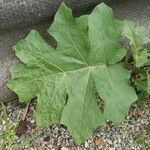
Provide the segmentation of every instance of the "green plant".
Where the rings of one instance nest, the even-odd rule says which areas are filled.
[[[26,102],[34,97],[37,97],[37,105],[35,114],[37,125],[41,127],[44,127],[54,123],[60,123],[66,125],[75,140],[78,144],[82,143],[85,139],[91,135],[93,129],[100,125],[104,125],[107,119],[117,123],[121,122],[128,112],[131,103],[138,99],[134,89],[129,84],[130,72],[123,67],[120,62],[122,61],[126,54],[126,50],[120,46],[120,39],[122,35],[126,36],[131,34],[127,33],[128,24],[124,21],[120,21],[114,18],[111,8],[102,3],[93,10],[93,12],[89,15],[82,16],[78,18],[73,17],[70,9],[63,4],[60,7],[51,26],[48,31],[56,40],[58,44],[56,50],[46,43],[37,31],[33,30],[30,33],[26,38],[20,41],[14,47],[16,54],[23,63],[16,65],[11,68],[12,79],[8,84],[9,88],[18,94],[20,102]],[[95,93],[99,95],[104,102],[104,109],[102,112],[98,106]],[[141,65],[141,60],[137,61],[135,53],[134,57],[137,63]],[[148,62],[143,59],[144,60],[144,64]]]
[[[2,103],[1,102],[0,109],[1,107],[0,114],[0,123],[2,126],[2,130],[0,132],[0,138],[2,141],[0,149],[7,149],[9,150],[13,143],[15,135],[16,135],[15,131],[17,126],[19,122],[20,112],[18,115],[18,119],[17,117],[16,123],[12,124],[12,123],[8,118],[8,116],[5,105]]]
[[[134,144],[140,144],[142,149],[148,149],[146,147],[145,140],[149,139],[150,137],[150,135],[147,135],[143,133],[137,133],[139,134],[134,134],[133,136],[133,140]]]
[[[26,114],[26,109],[25,111],[22,109],[18,110],[17,115],[17,116],[16,120],[12,123],[12,122],[9,115],[8,114],[7,109],[6,111],[7,107],[2,103],[0,103],[0,124],[2,128],[1,127],[0,134],[0,150],[9,150],[13,149],[14,150],[18,150],[23,149],[26,145],[31,143],[32,142],[38,137],[41,135],[42,131],[37,129],[36,132],[28,134],[25,135],[27,136],[19,137],[22,139],[20,143],[14,144],[13,143],[15,139],[16,133],[17,128],[20,122],[20,120],[24,119],[24,115]],[[23,115],[22,113],[23,111]]]
[[[137,91],[139,99],[149,99],[150,97],[150,66],[150,54],[148,49],[143,47],[145,46],[144,45],[149,43],[150,42],[150,38],[147,37],[143,34],[146,32],[144,28],[142,27],[137,26],[133,23],[128,21],[124,21],[124,27],[123,34],[121,34],[129,39],[130,51],[133,58],[133,60],[129,63],[132,64],[133,62],[134,66],[132,70],[132,71],[134,75],[132,77],[132,82],[134,85]]]

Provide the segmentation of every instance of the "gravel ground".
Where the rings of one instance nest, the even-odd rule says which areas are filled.
[[[11,146],[6,149],[19,150],[150,150],[150,103],[146,102],[140,105],[135,103],[131,106],[129,114],[126,118],[125,121],[118,125],[114,125],[114,124],[109,122],[106,127],[100,127],[95,130],[92,137],[91,137],[80,146],[76,146],[73,139],[67,131],[66,127],[58,125],[54,125],[48,128],[42,129],[37,129],[33,117],[33,112],[35,108],[35,104],[33,103],[30,104],[28,114],[27,112],[26,120],[21,122],[15,129],[17,135],[13,135],[9,136],[6,130],[8,130],[7,125],[8,123],[10,128],[16,124],[16,120],[20,111],[24,111],[26,106],[17,102],[7,103],[6,110],[8,115],[6,119],[0,122],[0,129],[7,138],[0,140],[0,144],[9,144],[5,141],[12,141]]]

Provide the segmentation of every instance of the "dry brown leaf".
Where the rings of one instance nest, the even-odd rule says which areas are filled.
[[[95,140],[94,142],[95,144],[97,146],[103,143],[104,142],[103,139],[98,139],[100,138],[96,139]]]

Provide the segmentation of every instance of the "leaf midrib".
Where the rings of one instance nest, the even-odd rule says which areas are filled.
[[[67,28],[70,38],[71,42],[72,42],[71,46],[75,47],[74,48],[81,57],[85,64],[88,66],[88,63],[84,57],[81,53],[79,49],[78,51],[78,47],[77,49],[75,42],[74,44],[74,40],[73,40],[71,35],[70,30],[67,23],[68,22],[66,17],[66,13],[65,15],[65,19],[66,21],[65,26],[66,24],[66,30]],[[69,44],[70,44],[70,43],[69,42]],[[72,46],[72,44],[73,44],[73,45]]]
[[[103,64],[103,65],[99,65],[99,66],[88,66],[88,67],[83,67],[84,68],[76,69],[76,70],[66,71],[65,73],[63,70],[62,72],[57,72],[58,73],[48,74],[49,75],[43,76],[38,78],[38,79],[44,78],[44,77],[47,77],[47,76],[59,75],[62,74],[66,76],[66,75],[74,72],[77,72],[83,70],[89,69],[90,72],[92,69],[95,69],[95,68],[107,68],[107,66]],[[37,78],[36,78],[37,79]]]
[[[47,74],[47,75],[35,78],[35,80],[33,80],[33,81],[47,77],[50,77],[56,75],[54,76],[58,75],[63,74],[61,75],[65,76],[70,73],[77,72],[83,70],[89,69],[90,72],[92,69],[99,68],[106,68],[107,70],[107,66],[104,64],[97,66],[91,66],[85,67],[78,69],[64,72],[64,71],[51,74]],[[19,77],[22,78],[29,78],[27,77]],[[18,79],[20,78],[15,78]]]

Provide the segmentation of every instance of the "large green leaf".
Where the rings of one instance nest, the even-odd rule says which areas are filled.
[[[128,81],[130,77],[129,72],[122,67],[118,62],[126,55],[126,51],[120,47],[119,42],[124,26],[122,22],[114,18],[112,10],[103,3],[96,7],[90,15],[83,16],[78,18],[74,18],[70,9],[63,4],[60,7],[55,17],[54,22],[48,31],[56,40],[58,44],[57,48],[54,49],[44,41],[38,32],[33,30],[24,40],[22,40],[14,47],[16,54],[23,63],[24,64],[18,64],[11,68],[12,80],[8,83],[8,87],[17,93],[21,102],[25,102],[36,96],[37,98],[37,105],[35,114],[38,126],[44,127],[54,123],[60,123],[66,125],[75,140],[79,144],[92,134],[93,129],[100,125],[104,125],[106,119],[108,119],[118,123],[124,118],[128,111],[130,104],[135,101],[137,97],[134,90],[129,86]],[[97,91],[104,102],[104,111],[102,112],[97,104],[95,93]]]

